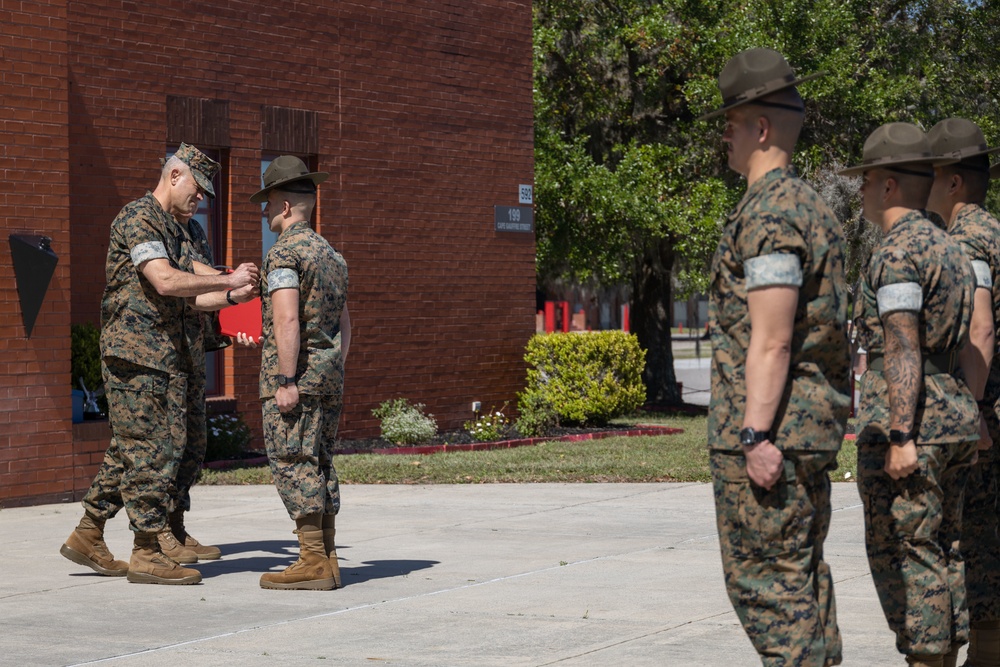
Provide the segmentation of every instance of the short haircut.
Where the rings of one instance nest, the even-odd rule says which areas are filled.
[[[969,202],[981,204],[986,199],[990,178],[990,167],[988,155],[977,155],[964,160],[958,163],[941,167],[943,176],[949,177],[956,174],[962,177],[967,196]]]
[[[790,87],[765,96],[747,105],[755,107],[752,113],[768,118],[772,126],[777,129],[779,136],[794,144],[798,139],[804,120],[804,102],[796,88]],[[789,149],[793,146],[785,146]]]
[[[910,208],[925,209],[934,180],[933,170],[928,169],[926,176],[914,173],[919,170],[919,166],[912,171],[905,172],[889,167],[884,168],[887,178],[893,178],[902,194],[905,204]],[[902,165],[903,170],[911,165]]]

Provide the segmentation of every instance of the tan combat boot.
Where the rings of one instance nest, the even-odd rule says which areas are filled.
[[[163,554],[161,550],[159,537],[163,533],[136,533],[127,576],[128,581],[134,583],[146,583],[176,585],[196,584],[200,582],[202,578],[200,573],[194,569],[181,567],[178,563]]]
[[[970,629],[970,640],[966,665],[970,667],[1000,667],[1000,620],[973,622]]]
[[[260,587],[267,589],[300,590],[334,590],[335,581],[323,539],[323,532],[320,515],[313,515],[296,521],[298,527],[294,532],[298,535],[300,546],[299,559],[280,573],[266,573],[260,577]]]
[[[114,559],[105,542],[103,536],[105,521],[86,513],[59,551],[62,555],[75,563],[89,567],[100,574],[106,576],[125,576],[129,568],[128,564],[123,561]]]
[[[189,564],[195,563],[199,560],[196,553],[182,545],[174,536],[169,527],[157,534],[160,551],[172,560],[178,563]]]
[[[339,560],[335,548],[335,514],[324,514],[322,521],[324,548],[328,556],[336,588],[342,588]]]
[[[175,511],[168,514],[168,521],[171,531],[176,539],[181,545],[188,550],[193,551],[199,560],[214,560],[221,557],[221,550],[217,547],[213,546],[203,545],[187,532],[184,524],[183,511]]]
[[[913,655],[906,655],[906,664],[911,667],[943,667],[943,662],[944,656],[940,655],[918,654]]]

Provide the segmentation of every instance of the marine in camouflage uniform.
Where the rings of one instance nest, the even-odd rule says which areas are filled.
[[[329,175],[324,172],[309,172],[302,161],[292,156],[278,157],[264,174],[265,187],[252,201],[268,201],[266,210],[272,230],[281,232],[264,261],[265,286],[262,291],[263,344],[260,379],[265,444],[276,487],[290,517],[296,522],[301,547],[299,560],[283,572],[262,575],[260,585],[265,588],[305,588],[327,590],[340,586],[339,567],[333,541],[335,516],[340,510],[339,484],[332,456],[343,400],[345,350],[341,324],[346,307],[348,275],[345,259],[321,236],[310,227],[309,218],[316,203],[316,185]],[[275,321],[291,314],[277,309],[275,299],[288,297],[293,290],[297,307],[298,344],[297,351],[283,339]]]
[[[982,450],[991,438],[994,444],[1000,442],[1000,423],[997,416],[997,402],[1000,397],[1000,362],[996,354],[998,342],[997,327],[1000,323],[1000,223],[982,208],[990,180],[989,154],[999,152],[1000,148],[988,148],[981,130],[974,122],[960,118],[950,118],[937,123],[927,134],[935,155],[949,155],[960,158],[962,162],[937,168],[928,206],[944,220],[948,234],[958,242],[971,262],[975,279],[976,297],[969,343],[960,358],[979,406],[988,435],[987,443],[981,443],[978,458],[969,475],[962,514],[961,555],[965,564],[965,584],[969,615],[970,638],[967,664],[979,667],[1000,667],[1000,537],[998,533],[998,460],[995,446]]]
[[[262,296],[263,334],[264,338],[260,376],[260,394],[263,404],[265,442],[278,491],[291,518],[297,519],[313,514],[337,514],[340,507],[339,484],[331,458],[342,407],[344,379],[340,340],[339,321],[346,300],[348,276],[346,261],[306,222],[299,222],[283,231],[265,259],[264,272],[267,281]],[[274,396],[277,389],[278,356],[273,327],[273,292],[283,289],[297,289],[299,293],[300,326],[302,332],[295,374],[300,404],[288,414],[279,412]]]
[[[165,295],[152,280],[152,262],[169,274],[193,274],[193,260],[187,234],[178,217],[192,215],[204,193],[213,194],[210,180],[218,165],[191,146],[182,143],[175,160],[167,162],[155,191],[126,205],[112,223],[106,268],[107,284],[102,302],[101,354],[112,438],[100,469],[84,499],[85,518],[60,550],[64,556],[108,576],[128,575],[130,581],[142,583],[198,583],[201,574],[183,567],[161,553],[160,541],[170,534],[166,527],[170,485],[176,476],[179,457],[187,442],[187,400],[191,358],[189,341],[200,328],[200,319],[191,318],[185,298]],[[135,535],[135,547],[129,564],[114,560],[103,541],[104,523],[124,507]],[[186,287],[193,293],[221,299],[208,293],[231,286],[255,291],[256,270],[243,269],[233,278],[196,280]]]
[[[842,230],[833,212],[787,163],[755,178],[724,228],[711,268],[710,318],[713,351],[708,431],[708,442],[725,583],[732,605],[765,666],[840,665],[842,654],[831,572],[822,552],[831,517],[829,472],[835,468],[849,410],[849,353],[846,332],[846,293]],[[793,288],[798,296],[792,319],[789,357],[779,401],[765,439],[746,444],[748,395],[761,387],[748,387],[746,369],[751,343],[750,292],[776,287]],[[725,100],[738,96],[727,94],[726,74],[749,60],[747,70],[760,72],[770,61],[779,63],[778,71],[759,75],[764,84],[777,80],[786,86],[795,79],[780,54],[757,48],[732,59],[719,79]],[[781,461],[777,478],[769,488],[755,482],[748,471],[748,451],[770,443],[777,447]],[[749,101],[768,115],[769,107],[793,104],[798,95]],[[733,138],[730,154],[738,157],[745,144]],[[751,77],[743,89],[761,89]],[[742,121],[734,116],[729,126]]]
[[[231,344],[229,337],[218,334],[218,312],[197,311],[188,303],[185,327],[187,358],[184,363],[188,373],[186,447],[175,450],[177,472],[169,490],[170,504],[168,522],[177,544],[165,547],[166,553],[179,562],[192,563],[198,560],[215,560],[221,556],[221,550],[214,546],[203,545],[186,531],[183,514],[191,509],[190,489],[198,480],[207,451],[206,372],[206,353],[225,348]],[[207,267],[213,267],[213,254],[201,224],[193,217],[184,225],[191,258]]]
[[[930,144],[919,129],[907,123],[891,123],[877,129],[866,141],[864,165],[840,172],[844,175],[864,174],[863,196],[866,216],[886,233],[862,277],[860,313],[854,318],[861,346],[868,351],[868,368],[861,379],[857,431],[859,489],[865,508],[866,548],[875,587],[897,647],[912,665],[941,665],[949,654],[954,661],[959,646],[969,640],[962,559],[958,549],[961,526],[961,495],[978,439],[978,409],[957,362],[957,352],[966,340],[972,311],[974,279],[971,266],[958,243],[924,216],[922,210],[933,178]],[[915,451],[911,472],[897,472],[893,458],[906,451]],[[912,425],[900,424],[908,396],[912,396]],[[887,333],[890,329],[896,341],[887,356]],[[880,199],[892,181],[893,200]],[[886,218],[886,209],[904,212],[896,219]],[[913,331],[901,332],[906,321],[913,322]],[[907,361],[907,345],[918,355]],[[909,376],[916,380],[911,389],[905,382]]]

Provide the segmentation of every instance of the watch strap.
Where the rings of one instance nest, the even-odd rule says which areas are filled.
[[[916,440],[916,433],[909,431],[905,431],[894,429],[889,430],[889,443],[895,445],[902,445],[911,440]]]

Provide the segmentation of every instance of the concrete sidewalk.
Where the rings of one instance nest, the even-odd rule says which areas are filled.
[[[62,558],[57,551],[82,514],[78,503],[0,510],[0,559],[8,575],[0,579],[0,664],[7,665],[294,665],[593,665],[750,666],[760,664],[724,593],[710,485],[704,484],[540,484],[536,485],[344,486],[337,544],[345,588],[329,592],[263,590],[257,585],[260,573],[288,565],[297,549],[291,523],[272,487],[196,487],[187,526],[198,539],[220,545],[223,559],[198,565],[205,582],[196,586],[131,585],[123,578],[102,578]],[[846,665],[903,665],[878,605],[864,553],[862,511],[854,484],[834,484],[834,519],[826,550],[835,578]],[[124,515],[108,523],[108,542],[117,557],[127,560],[131,541]]]

